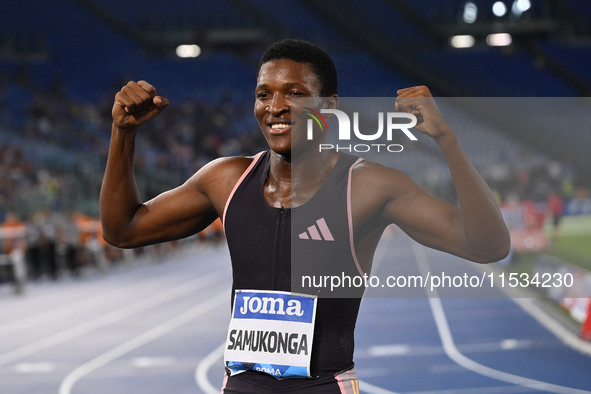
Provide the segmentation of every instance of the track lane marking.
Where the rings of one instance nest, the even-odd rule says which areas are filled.
[[[76,368],[67,375],[61,382],[58,393],[61,394],[70,394],[74,386],[80,379],[99,368],[104,366],[122,356],[150,342],[191,321],[221,304],[227,302],[229,290],[225,288],[214,296],[190,309],[187,310],[141,334],[102,354]]]
[[[360,390],[361,393],[376,394],[396,394],[398,393],[388,390],[382,388],[371,384],[365,381],[361,380],[359,380],[359,384]]]
[[[18,331],[39,325],[71,315],[77,312],[82,311],[117,300],[117,292],[129,293],[133,287],[143,287],[150,284],[151,280],[158,279],[146,293],[150,294],[172,286],[179,278],[178,272],[172,271],[166,273],[164,278],[162,272],[146,271],[150,266],[139,266],[128,269],[125,274],[134,273],[139,273],[143,275],[139,280],[134,276],[125,276],[119,277],[120,283],[109,284],[110,288],[103,289],[97,281],[90,283],[92,292],[97,293],[86,298],[63,304],[71,298],[70,291],[75,290],[84,290],[86,287],[84,283],[74,282],[72,287],[61,288],[57,292],[53,292],[48,295],[56,299],[51,304],[60,304],[61,306],[50,309],[44,306],[42,311],[31,311],[24,317],[15,319],[11,318],[9,323],[0,323],[0,336],[4,336]],[[33,299],[29,298],[25,301],[34,301],[35,295],[37,299],[49,296],[46,294],[33,294]],[[208,258],[208,252],[201,250],[200,258]],[[181,252],[173,260],[183,256],[188,252]],[[21,305],[18,310],[23,310]],[[164,279],[167,283],[163,284]],[[108,293],[109,297],[105,297]]]
[[[448,357],[461,366],[478,374],[509,383],[533,389],[556,393],[579,394],[589,393],[588,391],[557,385],[508,373],[480,364],[465,356],[458,350],[453,339],[441,301],[438,297],[438,293],[436,289],[431,290],[426,289],[430,306],[444,350]],[[430,270],[429,264],[424,247],[415,242],[411,242],[411,248],[422,275]]]
[[[207,286],[228,276],[224,269],[220,269],[207,275],[162,292],[135,303],[115,310],[45,338],[0,355],[0,367],[14,361],[38,352],[66,342],[70,340],[129,317],[200,289],[198,287]]]
[[[547,312],[540,305],[539,295],[526,288],[509,288],[498,285],[497,287],[517,304],[520,308],[531,316],[552,333],[563,343],[577,352],[591,356],[591,342],[585,340],[567,328],[561,323]],[[486,266],[477,265],[476,268],[491,274],[496,278],[495,285],[499,282],[497,274],[502,271],[497,267],[493,265],[484,265]]]
[[[195,370],[195,374],[194,374],[197,385],[205,394],[220,394],[220,389],[213,385],[209,380],[208,373],[211,368],[217,361],[222,359],[224,354],[225,342],[224,342],[207,355],[198,365]],[[361,393],[376,394],[397,394],[396,392],[390,391],[373,385],[367,382],[359,380],[360,390]],[[62,394],[70,394],[68,393],[59,393]]]
[[[208,379],[208,373],[211,368],[215,363],[223,358],[226,343],[224,341],[221,345],[216,348],[205,357],[201,361],[197,366],[195,370],[194,377],[198,387],[206,394],[220,394],[220,388],[216,388]]]
[[[4,324],[0,325],[0,336],[4,336],[18,331],[26,329],[75,314],[75,313],[91,309],[115,301],[125,294],[133,293],[133,287],[143,288],[147,283],[135,281],[136,282],[127,283],[119,287],[79,300],[20,319]],[[164,285],[154,286],[144,293],[151,294],[169,287],[172,283]],[[143,294],[140,298],[145,297]]]

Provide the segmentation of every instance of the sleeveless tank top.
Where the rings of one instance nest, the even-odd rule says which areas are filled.
[[[322,377],[353,368],[354,330],[363,291],[354,294],[349,292],[333,293],[315,286],[300,286],[302,275],[341,275],[356,276],[363,275],[356,257],[353,243],[350,207],[350,180],[352,167],[360,158],[341,153],[334,167],[313,197],[303,205],[290,209],[270,207],[264,198],[263,190],[270,166],[270,152],[266,151],[259,154],[237,183],[226,204],[223,221],[232,262],[233,276],[233,294],[236,289],[278,290],[318,295],[318,301],[311,364],[312,376]],[[244,372],[245,377],[257,380],[276,379],[268,375],[255,372]]]

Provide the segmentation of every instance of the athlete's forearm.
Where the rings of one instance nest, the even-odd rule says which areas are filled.
[[[107,163],[99,198],[100,212],[104,239],[113,244],[117,244],[125,237],[125,233],[129,228],[135,213],[141,204],[134,175],[133,167],[135,144],[135,135],[138,129],[130,130],[122,130],[113,125]]]
[[[467,246],[476,261],[485,262],[498,261],[509,253],[510,240],[508,231],[493,193],[472,164],[461,147],[454,133],[447,133],[437,140],[448,164],[456,190],[458,198],[464,235]]]

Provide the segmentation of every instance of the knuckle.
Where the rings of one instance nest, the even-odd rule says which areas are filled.
[[[145,91],[149,93],[155,93],[156,90],[155,87],[146,81],[144,80],[142,80],[138,82],[138,86],[139,86]]]

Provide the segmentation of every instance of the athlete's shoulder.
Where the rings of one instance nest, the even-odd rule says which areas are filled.
[[[217,171],[222,171],[230,173],[239,173],[241,174],[250,166],[257,156],[229,156],[227,157],[221,157],[214,160],[207,164],[204,168],[206,168],[209,170],[214,169]]]
[[[230,157],[221,157],[213,160],[202,167],[181,187],[185,190],[196,192],[207,197],[220,216],[225,202],[236,184],[242,175],[256,159],[256,156],[232,156]]]
[[[221,157],[213,160],[204,166],[193,175],[190,181],[195,184],[202,185],[210,185],[215,184],[219,186],[224,185],[233,186],[248,168],[260,154],[253,156],[235,156]]]
[[[352,171],[353,176],[371,180],[372,179],[384,177],[392,178],[393,177],[406,177],[407,175],[397,169],[388,167],[376,162],[365,160],[360,160],[354,164]]]
[[[376,196],[381,195],[390,197],[394,197],[411,192],[417,191],[418,185],[405,173],[397,169],[385,166],[379,163],[363,160],[354,165],[352,172],[352,182],[353,192],[360,191],[360,193],[374,193]]]

